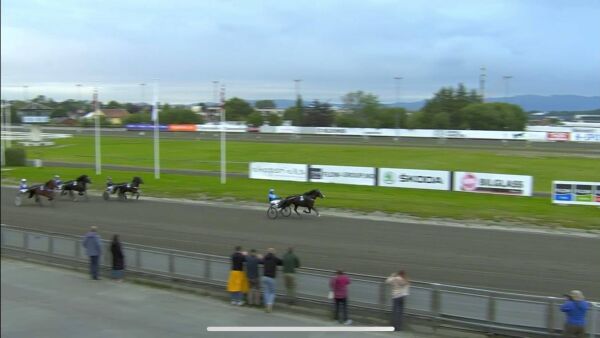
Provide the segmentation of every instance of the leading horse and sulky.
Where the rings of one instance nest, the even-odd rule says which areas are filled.
[[[302,207],[306,208],[303,213],[310,213],[313,209],[318,217],[320,215],[319,211],[314,207],[315,200],[318,198],[324,198],[324,196],[319,189],[314,189],[299,195],[292,195],[287,197],[283,199],[279,202],[277,207],[281,209],[288,207],[294,206],[294,211],[297,215],[301,214],[297,211],[298,207]]]

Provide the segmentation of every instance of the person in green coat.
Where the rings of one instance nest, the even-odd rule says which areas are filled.
[[[300,261],[298,257],[294,253],[291,246],[283,257],[283,266],[284,278],[288,301],[291,305],[295,304],[296,296],[296,289],[295,270],[300,267]]]

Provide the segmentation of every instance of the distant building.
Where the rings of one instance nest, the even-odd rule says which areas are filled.
[[[261,109],[255,108],[255,111],[260,112],[262,116],[275,115],[280,116],[278,117],[283,117],[285,111],[284,109],[276,108],[269,108]]]
[[[124,119],[131,114],[125,109],[119,108],[113,109],[101,109],[99,113],[101,116],[105,116],[109,123],[114,125],[118,125],[123,124]],[[94,112],[90,112],[83,117],[85,119],[89,119],[94,118],[95,114]]]

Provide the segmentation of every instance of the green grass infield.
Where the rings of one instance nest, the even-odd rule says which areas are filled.
[[[198,199],[218,199],[265,202],[267,189],[273,187],[281,195],[300,193],[318,187],[327,197],[317,202],[319,207],[346,209],[364,212],[396,213],[427,218],[441,218],[459,220],[479,220],[588,229],[600,229],[600,208],[588,206],[558,206],[552,204],[549,197],[520,197],[410,189],[323,184],[254,180],[231,176],[223,186],[217,176],[162,174],[160,180],[155,180],[150,172],[132,172],[103,170],[101,177],[94,174],[95,149],[93,136],[77,136],[66,139],[57,139],[55,146],[27,148],[27,158],[88,164],[90,169],[80,169],[51,167],[35,168],[14,168],[1,172],[4,184],[15,184],[22,176],[33,182],[42,182],[57,174],[68,180],[85,173],[95,181],[91,189],[102,190],[107,176],[112,176],[114,181],[129,181],[134,174],[143,177],[145,183],[143,188],[144,195]],[[248,173],[248,162],[274,162],[463,171],[534,176],[534,192],[551,192],[551,180],[597,181],[600,168],[598,157],[591,157],[526,151],[457,149],[448,147],[436,149],[386,146],[241,142],[229,141],[227,145],[227,172]],[[220,141],[164,139],[160,143],[161,169],[173,169],[220,170]],[[103,165],[117,165],[153,168],[153,139],[140,137],[103,137],[101,143]]]

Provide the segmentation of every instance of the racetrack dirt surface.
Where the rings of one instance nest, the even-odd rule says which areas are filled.
[[[539,295],[558,296],[572,289],[581,289],[588,299],[600,300],[600,235],[584,233],[556,233],[552,231],[517,231],[509,229],[498,230],[486,227],[437,225],[391,218],[357,217],[334,210],[322,210],[322,217],[306,215],[271,220],[266,217],[266,206],[150,199],[143,197],[138,201],[102,200],[99,192],[91,192],[89,202],[73,202],[61,197],[53,206],[38,206],[28,199],[18,208],[13,203],[16,189],[3,187],[1,218],[3,224],[75,235],[83,235],[91,225],[97,225],[103,238],[108,239],[114,234],[120,234],[124,242],[221,255],[230,255],[235,245],[241,245],[246,249],[255,248],[262,252],[272,246],[282,253],[289,246],[295,247],[303,266],[326,269],[341,269],[352,272],[384,276],[401,268],[407,270],[411,278],[416,280],[529,293]]]

